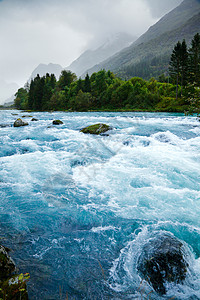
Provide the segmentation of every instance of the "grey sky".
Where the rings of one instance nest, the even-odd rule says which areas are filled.
[[[5,81],[8,83],[17,82],[21,87],[29,77],[34,68],[40,63],[59,63],[65,68],[85,50],[89,47],[95,47],[109,36],[118,32],[126,32],[138,37],[143,33],[163,15],[182,2],[182,0],[55,0],[0,0],[0,39],[1,43],[0,58],[0,82]],[[0,88],[0,99],[2,98]]]

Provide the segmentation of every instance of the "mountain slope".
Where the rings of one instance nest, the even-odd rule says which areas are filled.
[[[157,76],[166,70],[173,47],[176,42],[185,38],[188,43],[193,37],[195,33],[200,32],[200,0],[185,0],[176,8],[162,18],[134,43],[130,47],[126,48],[102,63],[87,71],[90,74],[101,69],[111,70],[124,78],[128,78],[134,76],[140,76],[147,79],[153,76]]]
[[[159,36],[168,31],[171,31],[183,25],[189,19],[200,11],[200,0],[185,0],[177,7],[168,13],[164,16],[154,25],[149,28],[146,33],[143,34],[133,45],[137,45],[143,42],[146,42]]]
[[[111,37],[101,46],[94,50],[88,50],[86,51],[77,59],[69,66],[65,69],[70,70],[76,74],[77,76],[81,76],[86,70],[103,61],[131,44],[131,43],[136,39],[131,36],[125,33],[118,33],[118,34]]]

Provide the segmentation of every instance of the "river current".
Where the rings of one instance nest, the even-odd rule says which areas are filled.
[[[28,287],[30,299],[98,299],[200,299],[200,122],[194,117],[187,117],[182,114],[154,113],[122,113],[100,112],[77,113],[59,112],[35,112],[30,114],[39,121],[32,121],[28,112],[10,111],[0,111],[0,236],[2,244],[12,249],[10,254],[21,272],[30,272]],[[188,250],[188,271],[184,282],[180,284],[169,284],[166,295],[160,296],[155,292],[150,284],[141,278],[137,268],[137,262],[143,246],[152,236],[168,232],[182,242]],[[110,125],[113,129],[103,136],[86,135],[78,131],[83,127],[101,122]],[[13,127],[14,120],[23,116],[30,125],[18,128]],[[54,119],[63,120],[63,125],[51,125]]]

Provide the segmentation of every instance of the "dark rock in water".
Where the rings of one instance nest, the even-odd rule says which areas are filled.
[[[53,125],[60,125],[64,123],[60,120],[54,120],[53,123]]]
[[[22,118],[31,118],[33,116],[29,115],[23,115]]]
[[[183,282],[186,276],[187,270],[188,265],[184,257],[183,244],[178,240],[174,237],[169,234],[159,235],[149,240],[144,246],[141,254],[138,261],[138,270],[143,278],[144,279],[151,283],[155,291],[161,295],[166,294],[166,283],[172,282],[177,284]]]
[[[29,123],[22,121],[19,117],[14,123],[14,127],[16,127],[27,126],[28,124]]]
[[[87,134],[93,134],[97,135],[102,134],[112,129],[111,127],[105,124],[99,123],[94,125],[88,126],[86,127],[81,130],[80,131]]]
[[[31,121],[38,121],[38,119],[36,118],[32,118]]]
[[[16,270],[15,264],[12,259],[8,254],[8,248],[6,248],[1,245],[0,246],[0,299],[15,300],[21,299],[22,300],[26,300],[28,299],[28,295],[27,291],[26,282],[29,278],[29,274],[18,274],[20,275],[13,274]]]
[[[12,275],[16,268],[14,262],[8,254],[8,251],[7,253],[6,248],[0,245],[0,280],[4,279]]]

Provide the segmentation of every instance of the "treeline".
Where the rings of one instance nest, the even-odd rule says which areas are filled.
[[[180,40],[174,47],[169,65],[169,73],[172,81],[176,86],[176,98],[181,97],[186,98],[189,103],[188,112],[192,114],[195,113],[200,114],[200,36],[198,32],[191,41],[191,45],[189,49],[184,39],[181,43]]]
[[[115,76],[112,72],[103,70],[92,74],[90,77],[87,73],[85,79],[77,78],[75,74],[70,71],[62,70],[58,82],[53,74],[40,77],[39,75],[31,81],[30,85],[26,85],[24,88],[20,88],[16,94],[15,103],[16,108],[41,111],[62,110],[78,111],[123,109],[128,110],[151,110],[162,109],[160,105],[161,102],[168,103],[170,98],[174,99],[176,95],[176,88],[173,84],[157,82],[154,78],[148,81],[138,77],[135,77],[127,81],[125,81]],[[174,105],[171,111],[181,110],[179,106]]]
[[[76,111],[101,110],[137,110],[182,112],[184,111],[195,112],[199,109],[200,97],[200,36],[197,32],[191,43],[189,50],[184,39],[182,43],[179,41],[174,47],[169,64],[169,78],[162,74],[158,81],[153,78],[148,81],[138,77],[134,77],[128,80],[123,80],[117,77],[110,71],[102,70],[89,76],[88,73],[84,79],[77,79],[76,75],[70,71],[63,70],[57,81],[53,74],[47,74],[41,78],[38,74],[29,84],[17,91],[15,101],[15,107],[21,109],[43,111],[61,110]]]
[[[194,37],[191,42],[191,46],[189,50],[185,40],[183,40],[181,44],[180,40],[175,46],[172,53],[170,62],[169,71],[170,76],[173,83],[176,84],[176,97],[182,96],[183,88],[191,86],[200,87],[200,36],[198,32]],[[179,84],[181,87],[181,95],[178,95],[178,88]]]

